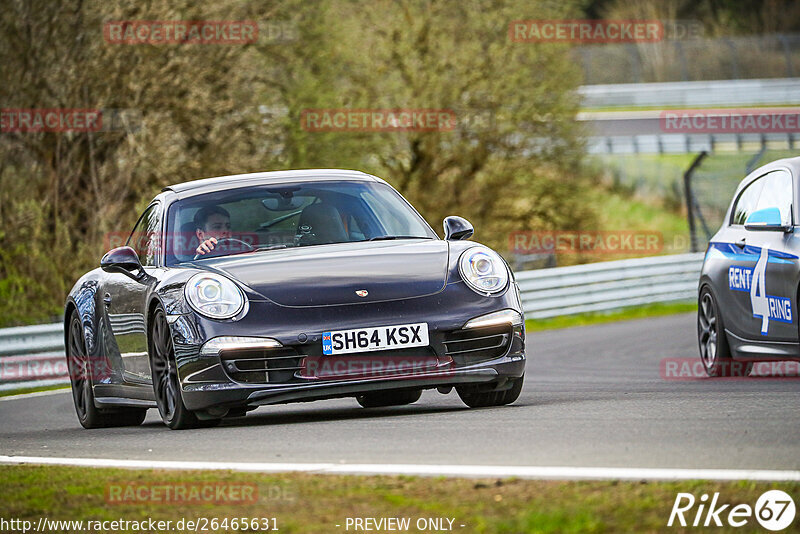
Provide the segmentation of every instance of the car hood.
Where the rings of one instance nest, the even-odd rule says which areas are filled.
[[[404,299],[429,295],[442,291],[447,283],[448,259],[449,248],[446,241],[430,239],[348,243],[282,249],[210,259],[196,264],[235,279],[265,299],[284,306],[305,307],[350,304]],[[357,292],[367,291],[366,296],[359,296]]]

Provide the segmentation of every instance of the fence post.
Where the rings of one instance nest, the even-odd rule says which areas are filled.
[[[759,162],[763,156],[766,150],[765,144],[762,144],[761,148],[758,153],[757,153],[747,162],[745,171],[747,176],[757,167]]]
[[[690,233],[690,252],[698,252],[697,244],[695,222],[694,215],[694,207],[693,196],[691,186],[691,180],[693,174],[702,161],[709,153],[705,151],[701,151],[684,174],[683,178],[688,221]]]

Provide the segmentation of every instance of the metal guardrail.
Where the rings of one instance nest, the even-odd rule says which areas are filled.
[[[64,351],[63,323],[48,324],[0,329],[0,390],[14,389],[32,386],[41,386],[68,382],[67,366]]]
[[[800,136],[794,133],[689,134],[682,133],[678,134],[662,134],[607,136],[590,136],[586,138],[587,152],[593,154],[633,155],[638,154],[689,154],[704,151],[713,153],[722,152],[755,152],[761,150],[795,150],[800,143]]]
[[[621,107],[626,108],[653,107],[661,109],[665,106],[694,108],[698,107],[737,106],[747,107],[783,104],[797,104],[800,100],[800,78],[781,78],[777,79],[751,79],[675,82],[603,84],[582,86],[577,90],[583,100],[582,105],[584,109]]]
[[[587,151],[592,154],[653,154],[676,153],[757,151],[763,148],[794,150],[800,140],[797,132],[727,133],[695,133],[665,132],[659,119],[663,108],[710,108],[725,107],[756,108],[771,105],[799,104],[800,100],[800,78],[783,78],[779,79],[749,79],[679,82],[608,84],[582,86],[578,89],[584,110],[576,118],[588,127]],[[656,108],[651,110],[629,111],[637,108]],[[621,107],[628,111],[608,111]],[[588,111],[594,108],[601,108],[606,111]]]
[[[630,306],[695,299],[704,253],[694,253],[633,259],[521,272],[516,274],[526,318],[533,319],[602,311],[610,311]]]
[[[602,311],[608,311],[636,305],[695,299],[699,274],[703,259],[703,253],[695,253],[614,261],[583,265],[516,272],[526,318],[533,319]],[[0,329],[0,390],[65,383],[69,381],[64,353],[63,323]]]

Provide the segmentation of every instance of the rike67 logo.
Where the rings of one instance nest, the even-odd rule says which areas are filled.
[[[762,494],[758,499],[754,507],[744,503],[734,504],[720,502],[720,495],[717,491],[711,497],[704,493],[697,499],[692,493],[678,493],[674,502],[668,521],[667,526],[696,527],[721,527],[726,526],[738,528],[750,524],[753,518],[764,528],[771,531],[778,531],[783,530],[790,526],[794,520],[796,511],[795,504],[791,496],[780,490],[769,490]]]

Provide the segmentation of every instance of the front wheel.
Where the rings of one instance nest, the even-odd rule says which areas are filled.
[[[149,339],[149,352],[154,392],[157,406],[163,422],[171,429],[182,429],[213,426],[219,423],[219,419],[202,420],[186,407],[182,399],[170,330],[164,311],[159,307],[154,314]]]
[[[517,400],[521,392],[524,381],[524,373],[521,377],[509,380],[511,385],[502,390],[482,391],[473,387],[457,387],[456,390],[459,396],[464,403],[471,408],[498,406],[506,405],[512,403]]]

